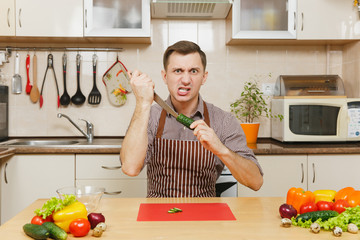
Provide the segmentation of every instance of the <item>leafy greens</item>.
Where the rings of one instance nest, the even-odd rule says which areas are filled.
[[[68,195],[64,194],[64,199],[60,199],[55,197],[53,197],[46,202],[44,204],[41,209],[37,209],[34,211],[37,216],[42,216],[43,219],[53,214],[53,212],[56,212],[63,209],[66,206],[70,205],[75,202],[77,201],[75,195],[71,194]]]
[[[334,228],[335,226],[340,227],[343,231],[347,231],[347,227],[349,223],[352,223],[356,225],[360,228],[360,206],[355,206],[357,207],[350,208],[346,208],[346,210],[337,216],[329,219],[326,221],[322,221],[322,219],[319,219],[314,222],[316,222],[325,230],[330,230]],[[305,228],[309,228],[312,223],[312,222],[313,221],[309,220],[303,222],[301,218],[298,222],[294,217],[291,219],[293,225]]]

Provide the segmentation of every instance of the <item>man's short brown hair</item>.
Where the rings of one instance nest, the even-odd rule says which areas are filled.
[[[196,43],[189,41],[179,41],[174,44],[168,47],[163,56],[163,65],[165,70],[166,70],[169,63],[169,58],[172,53],[175,52],[185,55],[192,53],[198,52],[200,56],[202,64],[205,71],[206,65],[206,55]]]

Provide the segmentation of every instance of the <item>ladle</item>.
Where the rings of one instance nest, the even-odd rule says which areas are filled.
[[[80,87],[80,69],[81,55],[79,54],[78,53],[76,57],[77,71],[77,90],[75,94],[75,95],[72,96],[71,101],[72,103],[76,105],[80,105],[84,103],[86,99],[86,98],[82,93]]]
[[[64,106],[67,106],[70,102],[71,100],[69,95],[67,91],[66,84],[66,73],[67,57],[65,53],[63,55],[62,61],[63,59],[63,78],[64,86],[64,90],[63,94],[60,99],[60,104]]]

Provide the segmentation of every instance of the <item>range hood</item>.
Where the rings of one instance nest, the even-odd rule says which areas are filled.
[[[151,14],[152,18],[174,18],[189,19],[194,18],[199,19],[221,19],[226,18],[232,5],[233,0],[151,0]]]

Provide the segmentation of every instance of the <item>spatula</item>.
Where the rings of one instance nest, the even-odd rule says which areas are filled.
[[[30,92],[30,98],[33,103],[36,103],[38,101],[40,93],[37,85],[37,57],[35,54],[33,57],[33,85]]]
[[[22,92],[22,88],[21,77],[19,74],[19,71],[20,57],[19,53],[16,53],[15,60],[15,71],[14,75],[12,79],[12,93],[16,94],[20,94]]]
[[[97,56],[95,53],[92,58],[93,60],[93,87],[88,97],[88,103],[94,105],[96,105],[100,103],[101,99],[101,94],[98,89],[96,83],[96,72],[97,60]]]

